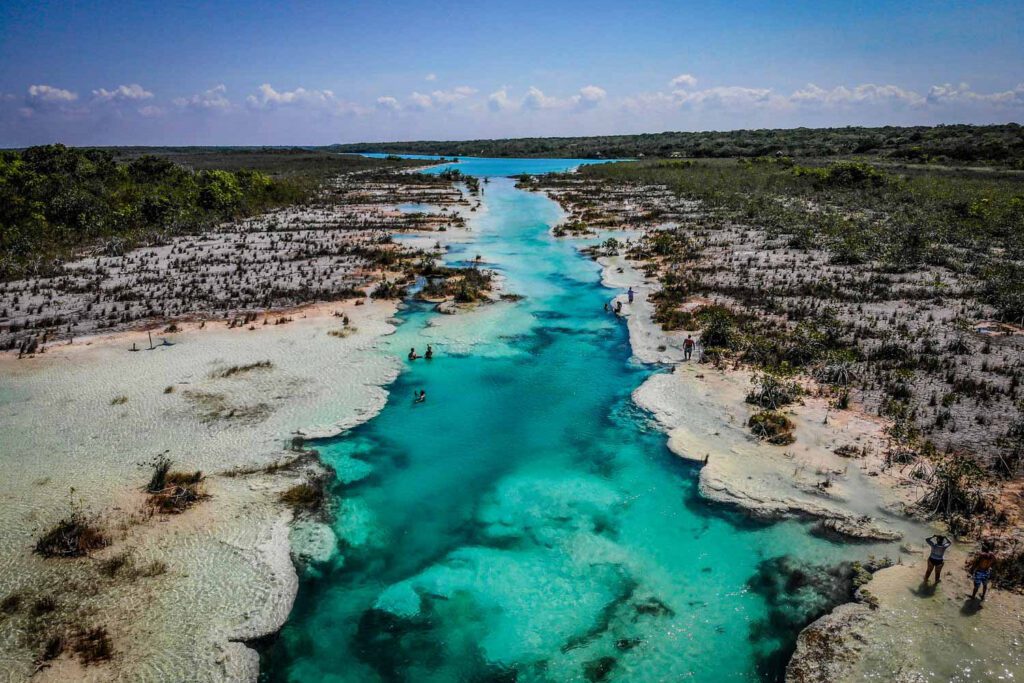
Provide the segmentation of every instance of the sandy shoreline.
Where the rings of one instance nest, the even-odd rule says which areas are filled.
[[[393,330],[394,303],[373,301],[366,304],[318,304],[279,314],[293,322],[230,329],[222,322],[184,323],[180,333],[156,335],[172,343],[150,351],[145,331],[124,332],[55,345],[33,359],[2,358],[0,421],[5,434],[2,522],[0,592],[31,603],[59,579],[73,601],[61,602],[46,621],[107,628],[116,654],[109,662],[84,668],[66,655],[36,676],[49,680],[158,680],[187,671],[196,680],[254,680],[259,657],[241,643],[276,631],[288,616],[298,585],[289,542],[290,508],[277,502],[279,493],[305,476],[302,471],[274,475],[226,476],[232,469],[264,467],[288,457],[287,445],[297,430],[308,436],[328,436],[372,418],[386,403],[385,385],[396,377],[400,363],[379,353],[377,342]],[[99,519],[112,541],[110,546],[83,560],[45,560],[29,552],[39,532],[67,513],[71,486],[76,504]],[[165,452],[181,470],[203,470],[209,499],[180,515],[147,515],[141,489],[149,475],[148,462]],[[0,621],[0,670],[13,680],[33,674],[33,648],[23,634],[33,617],[18,614]],[[135,565],[161,561],[167,569],[157,577],[126,580],[101,575],[104,562],[127,551]],[[216,376],[227,366],[265,361],[271,365],[225,378]],[[351,332],[342,337],[327,334],[343,327],[335,311],[349,316]],[[146,350],[130,353],[132,342]]]

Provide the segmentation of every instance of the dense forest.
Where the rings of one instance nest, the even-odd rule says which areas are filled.
[[[155,242],[172,235],[202,230],[220,222],[307,200],[327,176],[363,169],[416,165],[412,162],[361,158],[300,149],[156,148],[82,149],[52,145],[0,152],[0,281],[48,273],[62,260],[88,247],[99,247],[108,252],[119,252],[136,245]]]
[[[598,158],[633,158],[642,156],[696,158],[755,157],[778,154],[794,157],[821,157],[860,156],[916,163],[996,165],[1024,170],[1024,129],[1016,123],[987,126],[954,125],[930,127],[864,127],[743,130],[724,132],[667,132],[650,134],[585,137],[564,137],[455,141],[420,141],[334,145],[327,149],[343,152],[378,152],[432,154],[452,156]]]

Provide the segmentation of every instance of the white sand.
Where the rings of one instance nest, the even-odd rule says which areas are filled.
[[[130,353],[132,341],[147,349],[146,333],[128,333],[55,347],[33,359],[0,361],[0,425],[4,443],[0,455],[0,597],[19,591],[28,599],[55,588],[60,615],[74,614],[85,626],[105,625],[115,643],[113,662],[81,670],[65,656],[44,676],[88,680],[253,680],[258,662],[254,652],[233,641],[264,635],[279,628],[288,614],[298,584],[287,546],[290,510],[276,502],[279,492],[296,481],[295,475],[231,477],[216,476],[232,468],[267,465],[286,456],[285,447],[297,429],[310,436],[331,434],[369,419],[383,407],[388,393],[381,387],[395,377],[399,363],[375,348],[381,336],[392,332],[393,303],[344,307],[357,331],[344,339],[326,333],[343,325],[330,311],[341,306],[324,304],[289,324],[227,329],[223,322],[166,336],[174,345]],[[133,523],[130,516],[143,507],[140,489],[150,477],[149,461],[164,451],[179,469],[205,471],[210,499],[179,516],[159,516]],[[70,486],[85,510],[100,514],[115,544],[86,560],[44,560],[30,553],[37,535],[68,512]],[[33,671],[22,633],[27,615],[0,619],[0,677],[18,681]],[[129,548],[139,564],[161,559],[169,568],[165,575],[132,580],[108,579],[97,574],[97,562]],[[274,366],[220,379],[211,375],[229,366],[269,360]],[[128,401],[114,406],[111,400],[122,395]]]

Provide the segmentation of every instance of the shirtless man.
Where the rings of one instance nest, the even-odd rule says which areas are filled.
[[[694,340],[693,340],[691,335],[687,335],[687,337],[684,342],[684,354],[685,360],[690,360],[695,344]]]
[[[991,578],[991,574],[996,560],[996,555],[992,550],[992,546],[991,542],[984,542],[982,546],[982,551],[969,561],[968,570],[971,573],[974,585],[973,592],[971,598],[976,599],[979,588],[982,588],[981,600],[984,601],[987,594],[988,585]]]

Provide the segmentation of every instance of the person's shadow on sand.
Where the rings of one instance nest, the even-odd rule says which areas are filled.
[[[937,584],[932,584],[922,581],[917,588],[911,588],[910,591],[918,597],[922,598],[934,596],[936,592]]]
[[[976,598],[968,597],[965,601],[960,610],[961,616],[972,616],[978,613],[983,608],[983,602]]]

